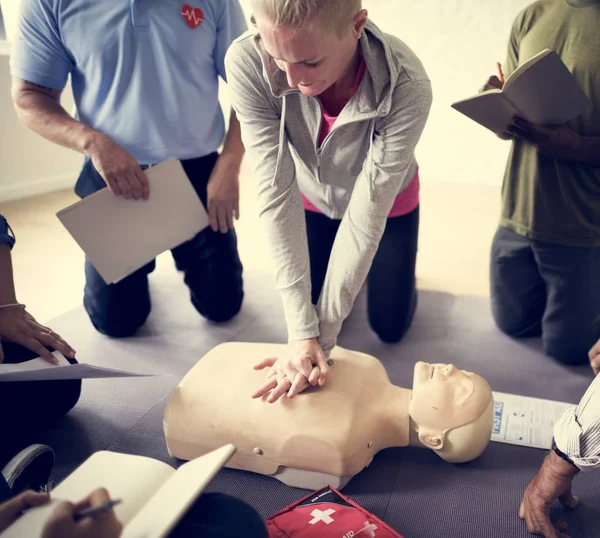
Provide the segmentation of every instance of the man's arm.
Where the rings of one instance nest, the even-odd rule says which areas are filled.
[[[10,246],[5,243],[0,243],[0,305],[14,304],[17,303],[14,282]]]
[[[13,78],[12,93],[13,102],[20,121],[26,126],[50,141],[88,156],[92,161],[96,169],[114,194],[136,199],[147,199],[149,195],[148,183],[136,160],[127,152],[108,137],[73,118],[60,104],[62,90],[43,86],[18,78]]]
[[[593,468],[600,468],[600,376],[597,376],[584,395],[578,406],[567,410],[554,427],[554,435],[556,446],[563,453],[583,472]]]
[[[38,134],[55,143],[81,153],[87,154],[92,144],[94,137],[100,134],[73,118],[62,106],[60,102],[62,90],[43,86],[17,78],[13,78],[12,91],[13,102],[20,121],[26,126]]]
[[[234,219],[239,219],[239,174],[244,152],[244,146],[242,142],[240,124],[235,112],[232,108],[229,125],[222,152],[211,174],[207,189],[208,210],[211,229],[225,233],[230,229],[234,228]]]

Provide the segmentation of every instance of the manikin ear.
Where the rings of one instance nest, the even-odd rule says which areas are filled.
[[[420,441],[424,446],[433,450],[440,450],[444,447],[445,432],[441,432],[428,430],[419,429],[418,436]]]

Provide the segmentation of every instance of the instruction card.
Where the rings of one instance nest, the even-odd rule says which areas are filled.
[[[552,443],[554,426],[566,410],[574,406],[576,404],[541,399],[497,392],[493,392],[494,404],[494,422],[491,439],[492,441],[544,449],[550,449]]]

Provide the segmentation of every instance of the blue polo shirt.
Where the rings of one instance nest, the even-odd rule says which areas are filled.
[[[238,0],[21,0],[21,18],[10,61],[12,75],[42,86],[64,89],[70,74],[78,120],[105,134],[128,150],[141,164],[153,164],[172,157],[187,159],[203,156],[215,151],[223,140],[225,133],[224,117],[218,99],[218,75],[226,80],[224,58],[229,45],[248,28]],[[187,16],[181,14],[185,5]],[[188,8],[200,9],[191,13]]]

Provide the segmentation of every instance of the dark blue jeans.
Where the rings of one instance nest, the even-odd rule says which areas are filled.
[[[504,332],[514,337],[530,337],[541,336],[544,348],[548,356],[568,365],[586,364],[588,360],[588,352],[600,336],[600,248],[568,247],[529,239],[501,226],[495,234],[491,251],[490,275],[492,312],[497,325]]]
[[[370,326],[382,341],[389,343],[399,342],[410,328],[417,305],[417,294],[415,272],[418,243],[419,219],[419,207],[408,214],[387,219],[387,223],[367,277],[367,294],[368,318]],[[332,249],[341,220],[331,219],[320,213],[305,211],[305,215],[310,262],[313,305],[317,303],[324,283]]]
[[[239,312],[243,299],[243,268],[238,254],[236,233],[232,230],[225,234],[206,228],[192,239],[171,250],[177,269],[184,273],[184,282],[189,287],[191,301],[198,312],[207,319],[214,322],[228,321]],[[98,331],[111,337],[124,337],[133,335],[145,322],[151,310],[148,276],[155,268],[154,261],[115,284],[107,285],[92,265],[86,259],[85,268],[86,282],[84,292],[84,306],[93,324]],[[207,207],[207,184],[219,154],[215,153],[205,157],[182,161],[183,168],[205,207]],[[78,180],[78,186],[86,186],[76,189],[81,196],[90,195],[96,185],[96,190],[105,183],[88,160]],[[177,218],[177,208],[173,208],[173,218]]]

